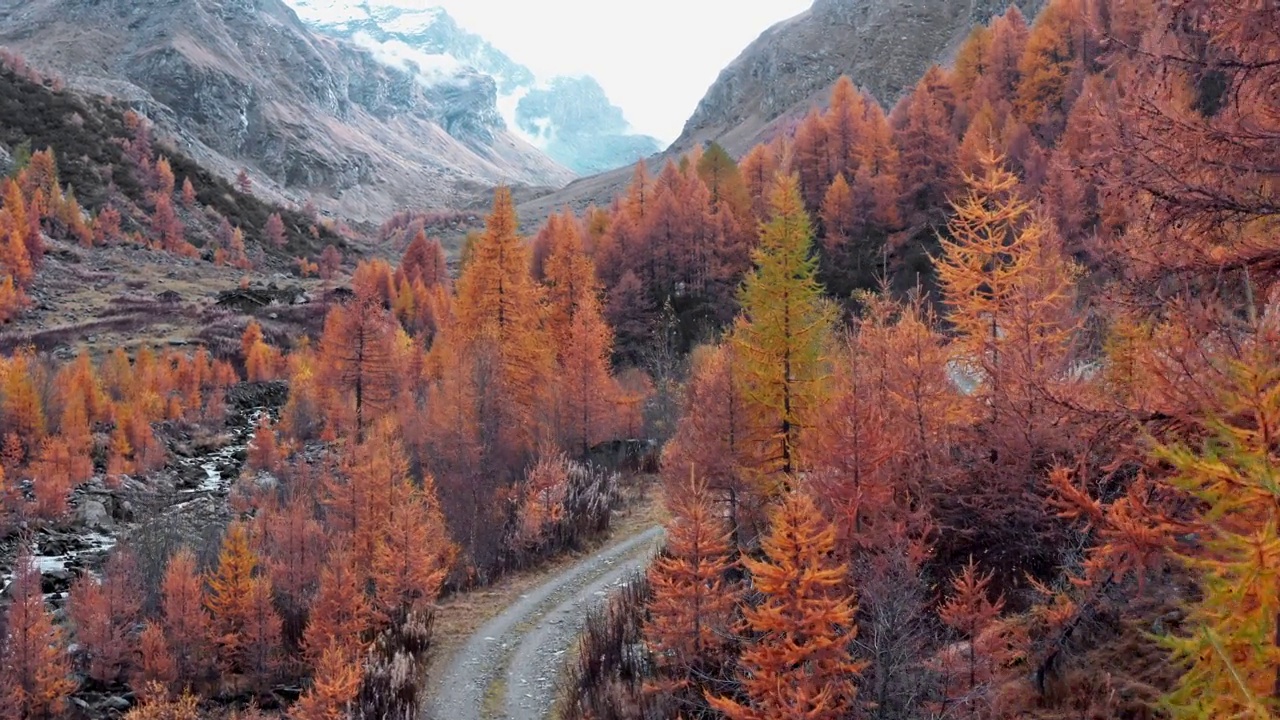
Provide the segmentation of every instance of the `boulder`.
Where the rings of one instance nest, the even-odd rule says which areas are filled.
[[[77,508],[76,515],[78,523],[88,528],[96,530],[110,530],[115,526],[112,514],[104,501],[97,498],[85,498]]]

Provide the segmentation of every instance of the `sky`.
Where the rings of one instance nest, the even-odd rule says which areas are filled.
[[[554,75],[590,74],[597,79],[615,104],[621,106],[636,132],[653,135],[666,144],[676,139],[697,104],[722,69],[769,26],[807,10],[813,0],[633,0],[626,2],[603,0],[422,0],[422,5],[441,5],[464,27],[476,33],[545,80]],[[413,1],[400,0],[399,5],[413,5]]]

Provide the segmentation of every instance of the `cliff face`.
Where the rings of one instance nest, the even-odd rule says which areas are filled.
[[[228,175],[247,165],[263,190],[291,198],[314,192],[329,208],[358,219],[378,219],[407,204],[431,207],[465,202],[476,186],[505,183],[556,186],[568,181],[573,174],[473,110],[476,103],[492,105],[493,81],[487,77],[463,77],[455,83],[427,88],[411,73],[392,67],[353,44],[314,35],[281,0],[0,0],[0,43],[22,52],[34,65],[59,71],[76,87],[128,100],[206,165]]]
[[[975,24],[984,23],[1007,8],[1010,0],[817,0],[809,11],[768,29],[722,72],[685,126],[674,147],[683,150],[705,140],[718,140],[732,152],[745,152],[776,119],[805,111],[812,103],[821,102],[836,79],[845,74],[890,108],[933,62],[945,62]],[[1043,5],[1043,0],[1024,0],[1017,4],[1030,16]]]
[[[657,139],[632,133],[621,109],[612,103],[602,87],[592,77],[565,77],[541,78],[478,35],[460,26],[444,9],[424,3],[413,8],[385,0],[285,0],[309,26],[322,34],[349,41],[366,49],[383,62],[415,75],[436,107],[436,120],[452,135],[468,142],[489,142],[489,136],[509,129],[576,173],[586,175],[625,165],[660,149]]]

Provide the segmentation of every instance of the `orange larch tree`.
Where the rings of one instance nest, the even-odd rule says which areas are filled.
[[[484,446],[492,471],[501,475],[511,464],[503,459],[531,453],[537,433],[536,414],[547,388],[553,362],[552,347],[546,340],[540,320],[540,293],[529,272],[528,252],[517,233],[517,220],[510,190],[502,187],[496,192],[493,210],[470,260],[458,282],[457,321],[451,331],[463,357],[486,366],[487,381],[478,387],[486,435]]]
[[[162,625],[176,664],[178,682],[187,686],[203,679],[213,663],[210,656],[212,629],[209,617],[205,609],[203,585],[194,555],[188,548],[182,548],[170,558],[161,586],[161,608],[163,615]]]
[[[585,457],[594,444],[606,438],[611,429],[609,424],[617,392],[616,383],[610,372],[610,358],[613,346],[612,332],[603,317],[598,302],[592,294],[580,302],[568,327],[562,346],[558,388],[562,417],[559,423],[559,441],[562,448],[576,452]]]
[[[228,526],[223,538],[217,568],[204,580],[209,589],[204,598],[204,605],[211,617],[214,637],[218,648],[218,658],[226,672],[243,671],[246,643],[252,639],[245,634],[253,612],[251,603],[258,560],[250,545],[248,526],[242,522],[235,522]]]
[[[365,431],[389,408],[395,389],[395,369],[392,365],[391,341],[393,321],[374,288],[363,289],[350,304],[332,308],[326,317],[320,344],[321,369],[324,380],[334,392],[328,396],[340,405],[325,408],[326,423],[344,430],[353,429],[357,440],[363,438]]]
[[[764,720],[781,717],[837,720],[853,710],[856,690],[854,680],[864,667],[851,659],[849,647],[856,635],[855,608],[845,582],[848,568],[832,559],[836,535],[809,497],[796,491],[784,496],[775,510],[771,532],[763,539],[764,560],[742,559],[756,589],[764,596],[759,606],[743,609],[747,636],[739,663],[743,694],[739,698],[707,696],[713,708],[734,720]]]
[[[352,705],[360,688],[361,674],[360,666],[352,661],[336,648],[329,647],[321,655],[312,678],[311,686],[288,711],[288,717],[292,720],[344,720],[352,716]]]
[[[40,574],[29,552],[25,550],[20,552],[15,564],[15,574],[10,590],[12,599],[6,615],[4,642],[0,650],[0,700],[5,701],[5,710],[12,717],[21,719],[44,720],[63,716],[68,695],[75,689],[62,631],[54,623],[51,611],[45,605],[41,589]]]
[[[272,246],[278,248],[283,248],[287,241],[286,230],[282,219],[279,213],[272,213],[268,218],[263,229],[263,233]]]
[[[704,702],[704,690],[717,691],[716,684],[725,682],[731,656],[732,630],[741,589],[728,576],[737,548],[730,545],[730,535],[722,520],[716,517],[705,483],[698,481],[673,500],[673,520],[668,524],[665,553],[654,561],[647,574],[653,591],[648,607],[650,620],[644,627],[645,641],[653,654],[657,678],[652,689],[659,694],[679,697],[675,706],[686,712]]]
[[[75,636],[89,678],[108,685],[129,679],[134,666],[135,629],[142,617],[141,584],[132,554],[123,548],[114,551],[107,563],[102,581],[85,575],[74,583],[70,593],[70,616],[75,629]]]
[[[1018,646],[1009,626],[999,619],[1004,605],[1003,597],[991,598],[991,576],[979,574],[971,558],[967,565],[951,579],[951,594],[937,612],[942,622],[962,636],[962,642],[945,649],[936,660],[936,666],[942,676],[942,696],[938,701],[939,712],[948,717],[983,719],[1001,717],[1001,685],[1011,675],[1009,665],[1015,660]]]
[[[434,601],[452,561],[454,549],[448,537],[444,520],[435,497],[434,483],[428,475],[421,488],[414,488],[406,478],[397,482],[389,514],[385,521],[384,537],[374,557],[372,571],[376,610],[386,623],[394,622]]]
[[[335,652],[347,664],[356,664],[364,653],[366,635],[373,625],[373,611],[362,587],[361,573],[356,572],[350,553],[340,550],[331,553],[321,574],[318,594],[310,609],[310,615],[303,642],[304,656],[313,667],[319,667],[326,653]]]

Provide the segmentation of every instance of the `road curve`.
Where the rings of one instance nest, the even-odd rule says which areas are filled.
[[[428,703],[426,720],[543,720],[554,702],[555,681],[566,651],[571,647],[590,608],[633,571],[645,567],[662,536],[662,527],[655,527],[597,553],[531,591],[479,629],[450,660],[441,677],[436,695]]]

